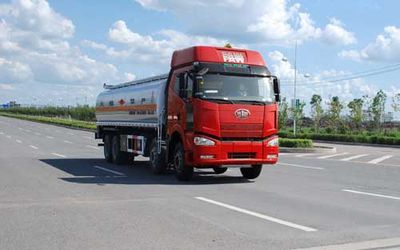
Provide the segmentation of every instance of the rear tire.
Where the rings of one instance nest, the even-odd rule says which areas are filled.
[[[217,174],[221,174],[226,172],[227,171],[227,167],[213,167],[214,172]]]
[[[188,181],[192,178],[194,170],[192,166],[185,166],[184,157],[184,151],[183,146],[179,141],[175,146],[173,157],[173,163],[175,170],[175,174],[176,178],[180,181]]]
[[[127,164],[129,160],[129,154],[126,152],[121,151],[120,146],[120,139],[119,135],[114,135],[112,138],[112,160],[114,164],[120,165]]]
[[[157,140],[158,139],[154,138],[151,143],[150,148],[150,152],[149,154],[151,167],[153,174],[159,175],[165,173],[166,169],[165,157],[165,153],[164,150],[161,150],[161,154],[158,154],[157,141]]]
[[[103,140],[104,144],[104,156],[106,161],[110,163],[112,163],[113,159],[112,158],[112,140],[112,136],[110,135],[105,135]]]
[[[262,165],[260,164],[258,165],[253,165],[249,168],[240,168],[240,170],[242,174],[243,177],[247,179],[253,179],[257,178],[260,174],[262,169]]]

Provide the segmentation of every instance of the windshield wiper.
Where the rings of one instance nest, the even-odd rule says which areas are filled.
[[[249,103],[253,105],[264,105],[267,103],[263,101],[251,100],[234,100],[237,102],[244,102]]]
[[[209,100],[218,102],[223,103],[227,103],[234,104],[236,103],[232,100],[225,99],[215,98],[202,98],[205,100]]]

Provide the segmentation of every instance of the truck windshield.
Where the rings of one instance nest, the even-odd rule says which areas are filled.
[[[205,99],[213,99],[237,101],[273,102],[275,100],[273,88],[272,79],[268,77],[254,76],[223,75],[221,74],[205,74],[202,79],[198,81],[197,87],[196,96]]]

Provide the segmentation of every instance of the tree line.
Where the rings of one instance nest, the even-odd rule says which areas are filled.
[[[383,90],[379,90],[373,97],[365,96],[360,98],[356,98],[347,103],[341,100],[339,96],[334,96],[327,100],[325,106],[321,96],[317,94],[313,94],[309,102],[301,101],[296,105],[290,106],[284,97],[279,105],[279,128],[284,131],[291,131],[290,127],[294,119],[296,120],[297,130],[301,132],[326,133],[347,134],[357,132],[366,132],[384,134],[391,133],[393,129],[389,129],[393,124],[384,123],[383,117],[385,113],[385,109],[387,101],[391,101],[391,105],[395,113],[400,111],[400,93],[398,93],[389,100],[387,95]],[[308,103],[311,107],[310,117],[305,117],[304,108]],[[345,111],[346,106],[348,111],[345,115]]]

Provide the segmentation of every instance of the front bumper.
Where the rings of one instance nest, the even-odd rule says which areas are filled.
[[[205,137],[215,142],[215,145],[211,146],[201,146],[193,145],[193,149],[191,157],[192,159],[192,164],[197,167],[215,165],[242,165],[265,164],[275,164],[278,160],[279,146],[268,146],[268,142],[275,137],[269,138],[263,141],[221,141]]]

